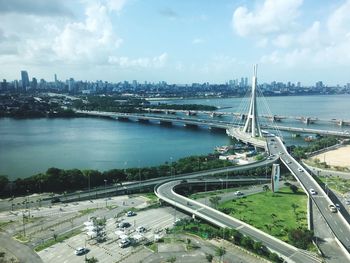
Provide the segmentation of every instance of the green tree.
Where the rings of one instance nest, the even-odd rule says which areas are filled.
[[[221,200],[221,197],[219,196],[213,196],[209,198],[210,203],[211,203],[216,209],[218,205],[220,200]]]
[[[0,193],[4,193],[5,192],[5,188],[6,188],[9,182],[8,178],[6,177],[8,176],[0,175]]]
[[[295,194],[298,192],[298,187],[296,185],[292,184],[289,186],[289,187],[291,191]]]
[[[206,253],[206,259],[208,262],[212,262],[213,258],[213,255],[211,254]]]
[[[297,229],[293,229],[289,230],[288,235],[288,237],[292,244],[299,248],[303,249],[307,249],[310,244],[312,243],[313,235],[313,231],[307,230],[309,229],[298,228]]]
[[[86,262],[89,263],[97,263],[98,261],[98,259],[94,257],[90,257],[92,258],[86,258]]]
[[[222,259],[226,252],[226,249],[223,247],[217,247],[215,251],[215,255],[219,257],[220,257],[220,261],[222,261]]]

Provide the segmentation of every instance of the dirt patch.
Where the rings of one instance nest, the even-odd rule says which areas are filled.
[[[350,145],[348,145],[340,148],[323,153],[317,155],[311,158],[314,162],[317,158],[320,162],[324,162],[333,167],[346,167],[350,169]]]

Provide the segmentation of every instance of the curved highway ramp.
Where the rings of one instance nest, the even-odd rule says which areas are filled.
[[[272,250],[283,256],[287,262],[304,263],[322,262],[312,254],[306,251],[298,249],[251,226],[239,220],[229,216],[221,212],[210,207],[178,194],[174,191],[174,187],[178,186],[183,182],[179,180],[177,181],[171,181],[155,186],[155,193],[158,197],[171,205],[191,214],[219,227],[225,227],[237,229],[243,234],[249,236],[255,240],[260,241]],[[186,182],[187,184],[191,182]]]

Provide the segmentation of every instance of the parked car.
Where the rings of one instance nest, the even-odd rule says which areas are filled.
[[[121,222],[118,224],[118,228],[125,228],[130,227],[131,224],[128,222]]]
[[[128,211],[126,214],[126,216],[131,217],[131,216],[135,216],[136,214],[136,213],[132,211]]]
[[[75,250],[75,255],[81,255],[85,254],[90,250],[84,247],[80,247]]]
[[[346,200],[345,203],[346,205],[350,205],[350,200]]]
[[[124,248],[130,245],[130,243],[131,243],[129,239],[122,239],[121,241],[120,239],[119,246],[119,247]]]
[[[332,213],[336,213],[338,211],[336,207],[334,206],[336,205],[331,204],[327,207],[329,207],[329,209]]]
[[[312,195],[317,195],[317,192],[312,188],[310,188],[309,191]]]
[[[146,232],[146,228],[142,226],[140,226],[136,228],[136,231],[140,233],[142,233]]]

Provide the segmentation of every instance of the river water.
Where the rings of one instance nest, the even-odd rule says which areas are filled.
[[[2,118],[0,122],[0,174],[8,175],[10,179],[29,176],[40,172],[44,172],[50,167],[55,167],[67,169],[75,168],[84,169],[97,169],[103,171],[108,169],[156,165],[190,155],[212,153],[215,146],[229,144],[230,140],[224,132],[210,131],[204,128],[193,129],[175,125],[169,127],[152,124],[144,124],[132,122],[123,122],[105,119],[87,118],[59,119],[31,119],[21,120]],[[272,113],[287,116],[306,116],[331,119],[336,118],[350,120],[350,96],[297,96],[293,97],[269,97],[267,101]],[[239,111],[242,99],[236,98],[220,99],[172,100],[166,102],[173,103],[190,103],[205,104],[232,108],[222,110],[235,112]],[[350,127],[340,127],[334,124],[312,124],[309,128],[350,129]],[[302,126],[306,124],[288,118],[288,121],[282,121],[281,125],[286,123],[295,126]],[[287,136],[287,143],[302,143],[302,139],[293,139]]]

